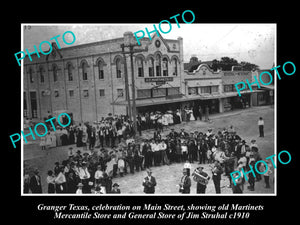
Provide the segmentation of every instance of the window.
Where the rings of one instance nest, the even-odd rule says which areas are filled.
[[[176,58],[175,58],[172,60],[173,64],[173,75],[176,76],[178,75],[178,63]]]
[[[161,56],[158,54],[156,57],[156,76],[161,76]]]
[[[137,90],[137,98],[151,98],[151,89],[139,89],[141,90]]]
[[[168,76],[168,60],[169,59],[165,58],[163,60],[163,76]]]
[[[29,68],[29,77],[30,83],[34,83],[33,73],[32,68]]]
[[[214,93],[219,92],[217,84],[216,86],[211,86],[211,92]]]
[[[198,93],[198,88],[196,87],[189,87],[188,90],[188,95],[197,95]]]
[[[164,88],[161,88],[157,89],[152,89],[152,96],[155,97],[161,97],[166,96],[166,89]]]
[[[58,78],[58,73],[57,66],[55,65],[53,65],[53,81],[56,82],[57,82]]]
[[[121,78],[122,76],[122,71],[121,67],[122,65],[121,60],[119,57],[116,61],[116,76],[117,78]]]
[[[138,75],[138,77],[144,77],[144,71],[143,64],[143,60],[140,56],[137,60]]]
[[[169,88],[167,89],[168,93],[168,96],[172,95],[176,95],[180,94],[180,88],[178,87],[172,87],[174,88]]]
[[[233,92],[234,90],[234,85],[232,84],[228,84],[230,85],[224,85],[224,92]]]
[[[152,58],[150,58],[149,63],[149,68],[148,66],[149,72],[149,77],[154,77],[154,59]]]
[[[211,86],[207,86],[205,87],[201,87],[201,93],[211,93]]]
[[[43,68],[41,67],[39,68],[40,76],[40,83],[44,83],[44,79]]]
[[[70,65],[69,63],[67,67],[68,75],[68,81],[73,81],[72,67],[71,63]]]
[[[98,74],[100,80],[103,79],[104,79],[104,73],[103,66],[103,62],[100,60],[98,63],[98,72],[99,76]]]
[[[74,97],[74,90],[69,90],[69,95],[70,97]]]
[[[59,97],[59,92],[60,91],[56,90],[54,92],[54,97]]]
[[[120,97],[124,97],[124,93],[123,89],[117,89],[117,96]]]
[[[89,96],[89,91],[87,90],[83,90],[83,96],[84,98],[88,98]]]
[[[27,103],[27,97],[26,92],[24,92],[23,101],[23,108],[24,106],[23,112],[23,116],[26,117],[28,116]]]
[[[105,90],[104,89],[100,89],[99,91],[100,97],[104,97],[105,95]]]
[[[82,79],[84,80],[88,80],[87,71],[87,64],[88,63],[84,62],[82,64]]]

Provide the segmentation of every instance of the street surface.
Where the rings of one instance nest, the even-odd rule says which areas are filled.
[[[197,121],[186,122],[166,128],[162,134],[162,138],[170,132],[170,128],[174,128],[176,132],[183,128],[188,132],[197,130],[206,133],[208,128],[212,128],[214,133],[226,127],[227,128],[232,125],[239,136],[249,144],[252,139],[255,139],[258,146],[260,155],[263,159],[275,153],[274,144],[274,110],[273,106],[262,106],[241,110],[237,110],[220,114],[210,115],[211,122]],[[47,190],[46,178],[48,170],[53,170],[55,162],[67,159],[68,148],[72,146],[74,151],[78,149],[83,152],[82,148],[77,148],[76,145],[63,146],[42,151],[39,145],[39,139],[24,145],[24,167],[25,171],[30,171],[34,168],[38,168],[42,179],[42,189],[45,194]],[[155,194],[178,194],[178,185],[182,175],[183,163],[175,163],[168,166],[152,167],[152,175],[156,178],[157,184]],[[123,177],[117,177],[113,179],[113,183],[116,182],[120,185],[121,192],[124,194],[143,194],[143,188],[142,183],[143,179],[146,175],[146,171],[140,171],[133,174],[128,174]],[[266,194],[274,193],[274,168],[270,178],[270,182],[271,188],[266,189],[263,179],[255,184],[255,191],[249,191],[247,188],[249,182],[245,182],[244,189],[245,194],[267,193]],[[232,190],[228,187],[229,183],[229,179],[222,174],[221,187],[221,194],[231,194]],[[260,139],[257,123],[259,117],[263,117],[265,125],[264,128],[265,137]],[[215,194],[214,184],[211,178],[206,188],[206,194]],[[137,138],[152,138],[154,130],[142,131],[142,137]],[[208,164],[203,164],[204,170],[211,177],[211,171]],[[196,193],[196,184],[192,179],[191,195]],[[193,162],[191,172],[200,164]],[[279,148],[276,152],[280,152]],[[94,149],[97,151],[100,149]]]

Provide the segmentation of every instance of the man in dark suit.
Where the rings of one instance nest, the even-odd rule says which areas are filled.
[[[180,186],[179,191],[180,192],[183,194],[188,194],[190,193],[191,181],[191,180],[188,173],[188,169],[186,168],[184,168],[183,171],[183,175],[181,179],[181,181],[179,185]]]
[[[221,175],[223,172],[223,170],[218,160],[215,160],[213,169],[212,170],[212,177],[215,188],[216,193],[219,194],[221,193],[220,183],[221,179]]]
[[[155,177],[152,176],[152,172],[149,168],[147,171],[147,175],[149,175],[145,177],[142,184],[144,187],[144,193],[149,194],[154,194],[155,192],[156,181]]]
[[[35,169],[34,174],[30,179],[30,184],[29,184],[31,192],[34,193],[42,193],[41,178],[39,175],[39,173],[38,169]]]

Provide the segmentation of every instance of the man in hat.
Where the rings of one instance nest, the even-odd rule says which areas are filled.
[[[119,188],[119,187],[118,183],[114,183],[112,187],[113,187],[110,193],[113,194],[120,194],[121,192]]]
[[[183,194],[188,194],[190,193],[191,181],[191,180],[188,173],[188,169],[186,168],[184,168],[183,171],[183,175],[181,179],[181,181],[179,185],[179,192]]]
[[[79,168],[79,177],[83,185],[82,191],[84,192],[82,193],[88,193],[90,192],[89,188],[89,184],[88,183],[90,178],[90,174],[87,167],[87,162],[83,161],[85,162],[82,162],[82,167]]]
[[[144,187],[144,193],[149,194],[154,194],[155,192],[156,181],[155,177],[152,176],[152,171],[149,169],[147,169],[147,175],[144,179],[142,184]]]
[[[221,179],[221,175],[223,172],[223,170],[218,160],[215,160],[214,165],[212,171],[212,175],[213,173],[212,177],[214,184],[216,193],[219,194],[221,193],[220,184]]]
[[[196,168],[192,175],[195,176],[195,173],[197,173],[202,176],[204,177],[204,179],[200,180],[197,181],[196,193],[198,194],[205,193],[207,185],[207,183],[210,178],[207,173],[203,171],[203,167],[201,166],[197,168]],[[206,177],[206,180],[203,180],[205,179]]]
[[[178,137],[178,133],[174,131],[174,128],[171,128],[171,131],[168,135],[168,136],[170,139],[174,139]]]
[[[37,168],[34,170],[34,174],[30,179],[30,181],[29,186],[32,193],[42,193],[41,178],[39,174],[39,170]]]

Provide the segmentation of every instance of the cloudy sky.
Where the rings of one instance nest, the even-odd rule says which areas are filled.
[[[164,38],[171,39],[183,38],[184,61],[188,62],[191,56],[196,56],[200,60],[204,61],[218,59],[224,56],[232,57],[240,61],[247,61],[259,65],[261,69],[267,69],[272,68],[275,61],[276,31],[276,24],[213,24],[180,24],[180,28],[174,23],[171,31],[167,34],[161,33]],[[153,30],[153,24],[67,24],[63,25],[59,24],[30,24],[31,26],[23,27],[24,44],[23,49],[28,48],[29,51],[34,51],[33,45],[39,46],[40,42],[47,41],[51,38],[57,35],[61,35],[66,31],[72,31],[76,37],[76,42],[71,46],[87,43],[121,37],[127,31],[136,32],[139,30],[145,30],[146,26],[149,31]],[[169,28],[169,24],[162,24],[162,30],[167,31]],[[72,35],[66,34],[66,40],[72,41]],[[66,47],[60,36],[58,39],[61,46]],[[43,44],[44,50],[47,50],[47,44]]]

